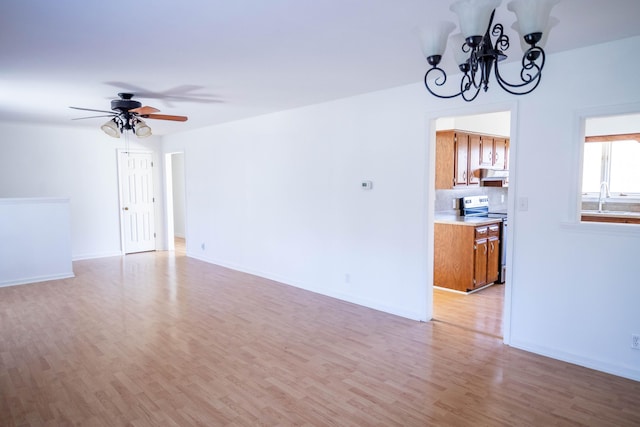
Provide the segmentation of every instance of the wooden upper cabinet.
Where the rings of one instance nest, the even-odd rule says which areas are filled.
[[[508,170],[509,138],[497,138],[497,137],[493,139],[494,152],[493,155],[493,166],[504,170]]]
[[[455,156],[454,131],[441,131],[436,133],[436,170],[435,189],[451,189],[454,185],[454,162]]]
[[[436,136],[436,189],[450,189],[463,186],[478,186],[480,182],[480,168],[487,167],[495,167],[501,169],[507,169],[508,150],[509,138],[491,136],[454,130],[437,131]]]
[[[494,139],[484,135],[481,139],[481,154],[480,163],[482,167],[489,167],[493,166],[494,162]]]
[[[508,154],[508,138],[487,136],[482,136],[481,151],[481,167],[491,167],[499,169],[507,170]]]
[[[468,169],[468,174],[467,185],[479,185],[480,181],[480,176],[479,171],[481,164],[481,136],[476,134],[468,134],[469,142]]]
[[[465,133],[461,133],[455,132],[455,147],[454,170],[454,186],[464,185],[468,185],[468,176],[469,172],[468,168],[469,156],[469,135]]]

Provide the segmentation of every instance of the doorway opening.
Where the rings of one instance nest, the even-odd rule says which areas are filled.
[[[433,207],[434,229],[433,235],[434,253],[433,320],[450,324],[469,330],[500,338],[505,338],[505,293],[510,284],[507,278],[507,253],[506,246],[508,238],[507,213],[509,208],[510,154],[512,150],[512,110],[435,118],[436,143],[435,152],[435,179],[432,189],[435,195]],[[492,213],[487,219],[485,212],[472,220],[465,216],[463,200],[480,198],[488,203],[487,210]]]
[[[184,152],[176,152],[165,154],[165,186],[166,202],[167,222],[166,226],[167,246],[168,251],[186,252],[186,212]]]

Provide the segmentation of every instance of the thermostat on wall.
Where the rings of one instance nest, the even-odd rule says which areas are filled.
[[[365,190],[371,190],[372,188],[372,181],[362,181],[361,186],[362,189]]]

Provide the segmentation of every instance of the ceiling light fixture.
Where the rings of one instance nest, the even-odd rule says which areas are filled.
[[[459,91],[450,95],[437,94],[434,90],[446,84],[447,76],[444,70],[438,66],[445,51],[447,39],[456,26],[450,22],[441,22],[435,25],[421,28],[420,35],[423,53],[431,67],[426,73],[424,79],[426,89],[433,95],[440,98],[452,98],[460,96],[466,101],[473,101],[478,95],[481,88],[487,91],[492,70],[499,85],[506,91],[515,95],[522,95],[530,93],[538,86],[545,61],[545,53],[542,47],[551,26],[558,22],[555,18],[550,18],[551,9],[561,0],[512,0],[506,7],[516,14],[518,22],[513,26],[520,34],[526,48],[521,61],[520,82],[510,83],[503,78],[499,69],[499,62],[507,58],[503,51],[509,49],[509,38],[504,32],[503,25],[499,23],[493,24],[495,10],[500,4],[502,0],[457,0],[449,9],[458,15],[461,33],[450,37],[455,49],[454,54],[458,67],[463,74],[461,78]]]
[[[125,111],[118,115],[101,126],[101,129],[108,135],[115,138],[120,138],[120,136],[128,130],[133,131],[137,137],[142,138],[148,137],[152,135],[152,129],[142,120],[138,116]]]
[[[142,120],[138,118],[134,118],[134,122],[132,127],[137,137],[143,138],[148,137],[152,135],[152,131],[150,127]]]
[[[115,138],[120,138],[121,132],[115,118],[114,118],[105,123],[101,126],[101,129],[108,135]]]

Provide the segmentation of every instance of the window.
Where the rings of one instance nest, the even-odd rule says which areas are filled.
[[[583,166],[582,187],[583,201],[587,197],[629,197],[640,198],[640,114],[589,118],[585,119],[585,143],[583,153]]]
[[[584,147],[582,193],[587,195],[592,194],[598,194],[602,191],[607,190],[609,195],[621,196],[640,195],[640,142],[635,140],[626,140],[622,139],[618,141],[602,142],[587,142]],[[602,184],[606,187],[601,188]]]

